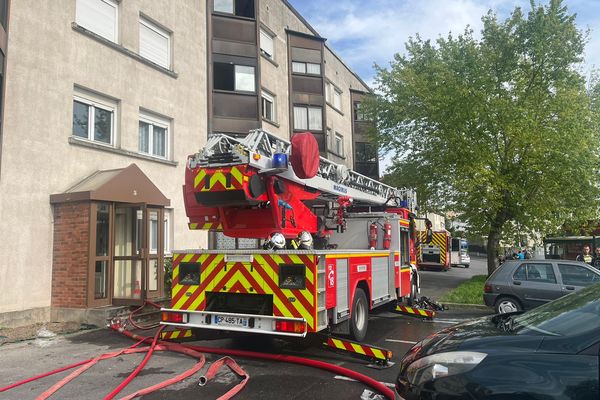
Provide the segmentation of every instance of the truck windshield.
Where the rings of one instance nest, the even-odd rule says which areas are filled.
[[[521,334],[543,334],[553,336],[577,335],[588,332],[600,330],[600,285],[592,285],[575,293],[551,302],[515,317],[512,326],[513,333]]]

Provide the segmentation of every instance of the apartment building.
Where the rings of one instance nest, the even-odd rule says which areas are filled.
[[[364,136],[365,123],[360,116],[360,99],[370,89],[353,73],[299,13],[286,0],[64,0],[0,0],[0,70],[2,102],[0,125],[0,326],[10,326],[38,320],[91,320],[91,313],[114,306],[138,304],[145,298],[164,298],[163,263],[173,248],[232,247],[251,244],[188,229],[181,192],[187,155],[202,147],[210,133],[219,132],[240,136],[257,127],[286,138],[301,130],[314,132],[322,155],[372,176],[378,176],[377,163]]]

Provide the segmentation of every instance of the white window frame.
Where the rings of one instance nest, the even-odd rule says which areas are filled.
[[[77,92],[73,97],[73,102],[76,101],[88,105],[88,134],[87,138],[74,135],[72,131],[70,136],[78,140],[83,140],[110,147],[116,147],[116,134],[117,104],[113,104],[108,100],[100,99],[99,97]],[[111,113],[111,124],[110,143],[95,140],[94,137],[95,115],[94,108],[102,109]]]
[[[335,85],[331,82],[327,82],[326,87],[326,100],[330,106],[339,111],[343,110],[342,109],[342,91]]]
[[[145,16],[140,15],[139,20],[140,27],[139,38],[139,55],[150,61],[167,69],[170,69],[172,60],[171,53],[172,44],[171,43],[171,33],[144,17]],[[160,36],[161,36],[167,40],[167,44],[166,55],[167,56],[166,65],[143,54],[142,50],[141,33],[141,25],[142,25],[151,30]]]
[[[334,137],[334,141],[335,153],[340,156],[344,156],[344,137],[339,132],[335,132]],[[339,147],[338,145],[339,142]]]
[[[157,117],[146,112],[141,111],[139,116],[138,127],[138,152],[147,156],[162,159],[170,159],[170,139],[171,135],[170,128],[170,121],[166,119]],[[158,155],[154,154],[154,137],[153,132],[154,126],[160,127],[165,129],[165,156]],[[139,135],[139,122],[149,123],[150,127],[148,134],[148,152],[142,151]]]
[[[119,5],[117,1],[111,0],[76,0],[76,22],[77,24],[106,39],[115,43],[118,43],[119,31],[118,27],[119,25]],[[90,3],[91,1],[102,2],[114,8],[115,14],[114,18],[115,20],[113,33],[114,37],[107,37],[97,32],[90,25],[86,26],[85,22],[82,23],[80,14],[81,6],[77,4],[85,2]]]
[[[322,111],[323,111],[321,107],[299,106],[294,106],[294,119],[293,124],[294,130],[323,131],[323,124]],[[314,111],[318,109],[320,117],[320,126],[318,127],[311,125],[310,120],[310,114],[311,110]],[[296,115],[295,109],[302,109],[306,110],[306,120],[301,121],[305,123],[301,126],[298,125],[298,122],[295,117]]]
[[[272,95],[264,90],[262,90],[261,94],[262,118],[272,122],[276,122],[277,120],[276,96]],[[265,113],[265,109],[263,99],[267,100],[267,101],[271,102],[272,106],[271,105],[272,110],[271,111],[272,118],[270,119],[266,117]]]
[[[265,29],[261,28],[260,31],[260,49],[262,54],[267,58],[271,60],[275,60],[275,43],[274,36],[269,33]],[[268,52],[268,48],[269,46],[264,46],[265,42],[265,40],[270,40],[270,53]],[[265,38],[265,39],[264,41],[263,38]],[[267,47],[266,49],[264,48]]]

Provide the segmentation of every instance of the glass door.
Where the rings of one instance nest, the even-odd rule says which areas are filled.
[[[88,307],[94,307],[110,305],[111,297],[111,265],[112,249],[111,242],[112,238],[111,234],[112,224],[112,208],[111,203],[103,202],[95,202],[91,204],[91,219],[90,230],[91,244],[90,263],[88,277]]]
[[[129,204],[125,205],[116,205],[114,216],[114,245],[113,304],[120,305],[141,304],[146,297],[146,284],[148,252],[147,240],[148,236],[148,218],[146,205]]]
[[[164,216],[162,208],[153,208],[149,207],[147,210],[148,218],[148,251],[147,292],[147,298],[161,298],[163,290],[163,276],[164,270],[163,266],[164,258]]]

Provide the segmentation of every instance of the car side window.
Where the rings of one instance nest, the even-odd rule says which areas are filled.
[[[537,282],[552,283],[557,283],[552,264],[541,263],[531,264],[524,264],[526,263],[520,265],[513,275],[513,279],[518,280],[524,280]]]
[[[547,283],[556,283],[556,277],[553,269],[552,264],[547,263],[537,263],[535,264],[527,264],[527,280]]]
[[[590,270],[582,266],[570,264],[558,264],[559,271],[562,277],[563,284],[567,285],[580,286],[588,286],[596,282],[600,281],[600,277],[596,274]]]
[[[513,279],[516,280],[527,280],[527,273],[526,269],[527,265],[525,264],[521,264],[518,268],[513,275]]]

